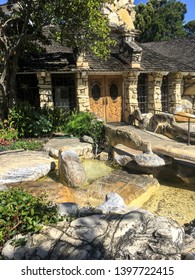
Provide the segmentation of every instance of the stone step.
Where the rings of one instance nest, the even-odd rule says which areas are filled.
[[[64,151],[67,150],[71,150],[75,151],[78,155],[85,158],[89,158],[93,157],[92,148],[93,150],[92,144],[84,142],[79,142],[81,141],[77,138],[67,138],[55,137],[57,138],[53,138],[48,141],[43,148],[43,150],[48,152],[50,156],[51,156],[57,159],[59,155],[59,150],[63,149]]]

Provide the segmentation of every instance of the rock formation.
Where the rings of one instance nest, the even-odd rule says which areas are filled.
[[[14,247],[13,242],[9,241],[3,246],[2,254],[5,259],[42,260],[90,260],[96,260],[109,259],[122,260],[126,259],[137,260],[153,260],[166,259],[177,260],[181,258],[181,252],[184,241],[184,231],[176,222],[171,219],[153,215],[143,210],[132,210],[127,208],[120,197],[114,194],[109,194],[104,204],[96,208],[79,209],[77,218],[70,222],[64,221],[54,226],[44,226],[42,230],[36,234],[16,237],[26,239],[26,244],[23,246]],[[111,207],[109,207],[109,199],[114,202],[116,207],[111,203]]]

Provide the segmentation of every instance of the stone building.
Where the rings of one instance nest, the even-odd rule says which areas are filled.
[[[136,43],[136,38],[139,34],[139,30],[135,30],[134,24],[135,14],[133,0],[115,0],[113,4],[105,4],[101,12],[109,18],[112,30],[112,34],[117,42],[116,46],[112,49],[109,57],[105,62],[91,54],[84,54],[75,59],[73,52],[69,49],[55,42],[46,48],[46,52],[38,55],[28,53],[27,57],[20,62],[17,77],[17,90],[18,100],[23,101],[28,101],[31,105],[35,107],[47,105],[51,107],[55,106],[64,108],[66,110],[71,110],[76,107],[81,111],[90,111],[95,112],[97,116],[104,119],[108,122],[113,122],[128,121],[128,116],[135,108],[139,107],[142,113],[152,112],[156,110],[172,112],[175,107],[179,105],[183,105],[195,111],[195,57],[194,53],[195,43],[195,38],[188,38],[173,40],[166,42],[159,42],[140,44]]]

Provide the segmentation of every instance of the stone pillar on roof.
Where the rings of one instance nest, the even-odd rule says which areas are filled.
[[[88,69],[89,67],[88,60],[87,62],[86,56],[84,52],[82,52],[78,54],[77,57],[76,65],[78,69]]]
[[[139,72],[135,71],[130,71],[132,72],[125,73],[123,74],[124,88],[124,115],[123,117],[125,122],[129,122],[128,121],[129,114],[132,114],[135,109],[138,108],[138,99],[137,92],[138,78]]]
[[[179,73],[170,73],[169,76],[169,111],[172,112],[176,106],[180,105],[181,103],[181,98],[183,94],[184,83],[183,76],[181,72],[177,72]]]
[[[89,97],[88,80],[88,75],[87,71],[81,71],[83,72],[78,72],[76,75],[77,94],[77,104],[79,111],[81,111],[85,112],[90,111],[90,102]]]
[[[118,28],[122,27],[129,30],[135,29],[134,24],[135,17],[134,0],[115,0],[111,3],[107,3],[103,4],[102,9],[102,14],[108,16],[109,22],[110,27],[114,28]]]
[[[51,75],[50,72],[37,72],[38,85],[39,89],[40,103],[40,107],[44,107],[45,106],[50,107],[54,107],[54,105],[52,91]]]
[[[158,72],[156,73],[149,73],[148,78],[148,111],[152,113],[154,113],[154,110],[157,110],[162,111],[161,94],[161,87],[162,83],[163,73]]]

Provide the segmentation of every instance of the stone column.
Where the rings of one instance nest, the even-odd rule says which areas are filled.
[[[89,91],[88,86],[88,75],[87,71],[81,71],[83,72],[78,72],[76,76],[77,92],[77,103],[79,111],[84,111],[82,112],[90,111]]]
[[[54,107],[54,105],[52,91],[51,74],[48,72],[38,72],[37,75],[39,91],[40,99],[40,107],[48,106],[49,107]]]
[[[176,73],[173,73],[169,74],[169,110],[171,113],[176,106],[181,104],[181,98],[183,94],[184,83],[183,76],[180,72]]]
[[[137,72],[132,71],[128,73],[124,73],[123,77],[124,85],[124,115],[123,117],[125,122],[128,122],[128,118],[129,114],[133,113],[133,112],[138,106],[137,90],[138,78],[139,73]]]
[[[162,111],[161,96],[161,89],[163,74],[161,73],[150,73],[148,76],[148,111],[152,113],[154,113],[154,110],[158,110]]]

